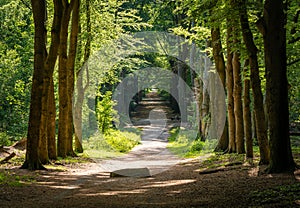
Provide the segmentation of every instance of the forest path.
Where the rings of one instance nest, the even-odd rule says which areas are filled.
[[[164,171],[152,167],[152,172],[159,171],[148,177],[110,177],[109,171],[103,171],[98,162],[92,161],[81,163],[73,163],[57,165],[52,169],[32,172],[18,167],[9,169],[9,175],[18,176],[21,180],[30,181],[21,186],[0,185],[0,207],[17,208],[21,207],[40,208],[64,208],[68,207],[85,208],[94,208],[98,207],[113,208],[158,208],[162,207],[177,208],[187,207],[191,208],[202,207],[253,207],[253,194],[259,190],[264,190],[284,185],[293,185],[300,182],[300,170],[295,172],[295,176],[283,174],[273,175],[258,175],[258,167],[240,165],[236,168],[205,175],[199,174],[199,169],[206,169],[208,164],[203,163],[207,156],[180,162],[176,164],[168,166],[163,165]],[[168,119],[168,107],[164,114],[157,108],[148,109],[143,107],[144,111],[136,111],[149,117],[136,117],[135,123],[144,127],[143,144],[136,147],[133,152],[149,156],[173,157],[174,155],[163,154],[165,150],[167,130],[172,124]],[[300,201],[293,202],[293,206],[284,206],[285,201],[275,197],[269,204],[262,204],[262,207],[300,207]],[[147,147],[147,155],[144,147],[151,143],[153,148]],[[151,118],[153,124],[159,125],[154,128],[149,124]],[[140,173],[145,173],[144,168],[139,168]],[[8,170],[0,167],[0,173]],[[168,122],[162,123],[154,123],[158,120]],[[156,116],[160,115],[159,119],[152,119]],[[155,103],[160,102],[156,99]]]
[[[155,175],[168,169],[172,166],[183,160],[172,153],[167,149],[167,144],[169,135],[168,131],[174,126],[179,125],[180,121],[174,119],[175,115],[172,110],[168,101],[162,99],[156,91],[154,91],[149,93],[141,100],[132,114],[131,119],[134,126],[142,129],[141,144],[132,149],[129,153],[123,156],[108,160],[102,160],[94,159],[103,169],[104,172],[112,172],[111,176],[147,177]]]

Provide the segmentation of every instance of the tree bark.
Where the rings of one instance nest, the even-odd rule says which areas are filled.
[[[48,117],[47,136],[48,149],[48,153],[49,159],[55,160],[57,159],[56,146],[56,110],[55,101],[54,88],[54,84],[53,77],[50,82],[50,88],[48,102],[49,104],[48,109],[49,107]]]
[[[46,29],[44,23],[46,19],[46,1],[36,1],[32,0],[31,2],[33,14],[35,28],[34,45],[34,67],[33,78],[31,93],[31,99],[29,119],[27,138],[27,148],[25,161],[21,168],[33,170],[40,169],[45,169],[42,164],[39,158],[39,148],[38,150],[40,139],[40,125],[42,117],[42,104],[43,88],[43,84],[45,72],[45,65],[44,65],[46,58]]]
[[[234,84],[233,77],[233,69],[232,65],[233,55],[231,49],[231,44],[232,44],[230,39],[232,38],[232,29],[229,25],[229,23],[228,22],[227,35],[227,58],[226,77],[227,96],[228,104],[227,103],[228,116],[229,142],[228,151],[229,153],[234,152],[236,152],[235,137],[235,125],[234,108],[233,89],[233,82]]]
[[[68,101],[68,72],[69,72],[67,67],[68,57],[67,51],[68,45],[67,47],[68,39],[68,29],[70,18],[72,7],[67,1],[63,1],[64,9],[62,19],[60,39],[59,58],[59,123],[57,147],[58,156],[64,158],[68,155],[67,148],[69,138],[69,134],[68,123],[72,121],[69,120]],[[72,0],[71,3],[75,1]]]
[[[251,102],[250,95],[250,79],[248,78],[249,68],[248,70],[249,65],[249,61],[247,59],[244,68],[244,84],[243,103],[243,112],[244,128],[244,132],[246,143],[246,158],[253,158],[253,144],[252,129],[251,114],[251,110],[250,106]]]
[[[212,28],[211,31],[212,43],[213,53],[213,57],[215,62],[215,66],[225,91],[226,79],[225,62],[222,50],[221,37],[220,32],[220,28],[218,27],[216,28]],[[225,151],[228,147],[229,140],[228,135],[228,123],[227,118],[226,120],[223,132],[221,137],[218,142],[217,146],[214,151]]]
[[[242,88],[241,75],[240,56],[238,52],[234,52],[233,59],[233,71],[234,87],[233,91],[234,105],[235,126],[235,134],[236,152],[240,154],[245,153],[244,140],[244,135],[243,116],[242,95]]]
[[[87,18],[86,22],[87,40],[85,45],[84,54],[84,64],[86,64],[81,69],[77,71],[77,85],[76,83],[77,91],[77,97],[75,105],[75,119],[74,123],[75,133],[75,151],[81,153],[83,152],[82,141],[82,109],[84,97],[85,90],[86,90],[89,84],[89,81],[88,66],[87,62],[90,56],[91,46],[91,30],[90,9],[90,0],[86,0],[86,18]],[[84,73],[86,70],[87,82],[85,86],[83,86],[83,79]]]
[[[248,18],[247,9],[244,1],[241,1],[239,5],[240,19],[242,29],[243,39],[245,43],[247,49],[249,61],[250,69],[250,78],[252,89],[254,100],[254,105],[255,119],[257,131],[257,138],[259,146],[260,152],[260,164],[268,164],[270,156],[269,152],[269,148],[267,134],[267,129],[265,121],[265,115],[263,105],[263,97],[261,89],[261,83],[259,75],[259,70],[257,58],[257,49],[253,40],[253,36],[249,25]]]
[[[75,65],[76,55],[77,43],[79,28],[79,0],[73,0],[74,2],[72,10],[71,30],[70,39],[69,51],[68,55],[67,66],[68,74],[67,79],[67,96],[68,100],[67,104],[68,112],[68,123],[66,123],[68,131],[67,146],[66,145],[67,150],[66,151],[67,155],[71,156],[75,156],[75,154],[73,150],[73,115],[72,111],[73,105],[74,81],[75,83]]]
[[[286,15],[285,6],[281,0],[265,0],[263,19],[264,33],[263,35],[264,41],[265,63],[266,67],[266,89],[268,94],[267,97],[267,105],[269,121],[270,145],[270,162],[269,171],[270,173],[293,172],[295,168],[295,163],[293,159],[291,148],[289,132],[289,120],[288,97],[287,67],[286,52],[286,32],[285,28],[286,22]]]

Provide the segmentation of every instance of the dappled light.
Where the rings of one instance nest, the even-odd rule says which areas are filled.
[[[267,0],[261,1],[221,0],[147,0],[0,0],[0,207],[17,208],[64,208],[68,207],[89,208],[134,208],[259,207],[300,207],[300,19],[299,0]]]

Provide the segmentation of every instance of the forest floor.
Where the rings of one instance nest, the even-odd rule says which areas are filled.
[[[157,166],[150,168],[149,175],[142,175],[142,177],[119,177],[119,175],[112,175],[110,171],[105,171],[98,161],[83,157],[72,159],[60,160],[48,166],[46,171],[31,171],[19,169],[20,161],[15,159],[8,163],[0,165],[0,207],[57,207],[83,207],[87,208],[98,207],[135,207],[139,208],[146,207],[265,207],[300,207],[300,170],[295,171],[294,174],[267,174],[263,172],[266,167],[260,167],[256,164],[258,158],[254,158],[254,164],[243,163],[243,156],[234,154],[225,155],[212,153],[195,158],[182,160],[174,165],[170,159],[171,165],[164,164],[165,170]],[[149,135],[159,135],[160,140],[156,141],[160,148],[164,148],[166,133],[160,129],[154,131],[150,128],[143,139],[149,142]],[[153,151],[151,146],[148,156],[153,159],[156,154],[171,157],[169,153],[161,154],[162,152],[167,153],[162,149]],[[300,162],[300,153],[294,155],[296,161]],[[153,112],[152,119],[159,115],[162,119],[162,114]],[[133,151],[139,155],[141,147]],[[142,124],[137,121],[133,121],[137,125]],[[166,110],[166,117],[170,116]]]

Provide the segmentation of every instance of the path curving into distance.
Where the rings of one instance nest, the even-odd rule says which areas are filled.
[[[168,169],[183,160],[172,153],[167,149],[167,146],[169,134],[168,132],[170,128],[176,125],[180,125],[180,121],[176,120],[168,101],[162,100],[155,91],[150,93],[140,102],[132,116],[132,122],[135,127],[142,128],[141,144],[136,146],[126,155],[112,159],[107,160],[97,161],[105,172],[110,172],[112,177],[117,176],[140,177],[149,177],[162,172]]]

